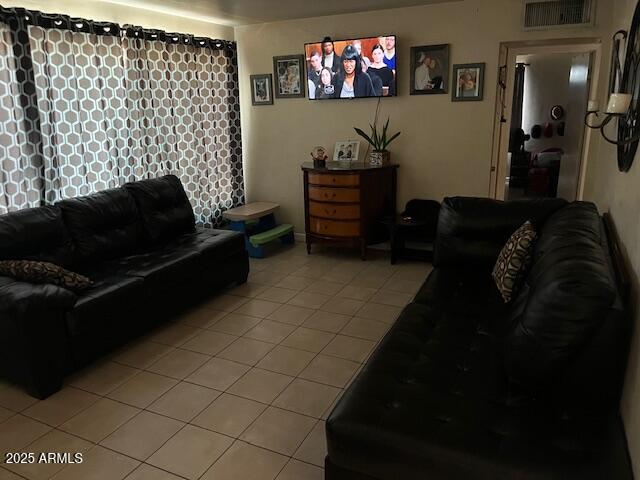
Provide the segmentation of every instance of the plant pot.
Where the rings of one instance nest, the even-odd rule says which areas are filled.
[[[390,160],[390,152],[386,150],[379,151],[374,149],[369,156],[369,161],[370,165],[375,165],[377,166],[389,164]]]

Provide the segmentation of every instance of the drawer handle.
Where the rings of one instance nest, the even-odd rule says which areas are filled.
[[[328,194],[330,193],[326,193],[325,192],[324,197],[328,199],[328,198],[332,197],[330,198],[334,198],[336,197],[336,193],[335,192],[331,194],[331,196]]]
[[[325,208],[325,213],[329,215],[330,214],[331,214],[330,210],[326,209]],[[337,211],[335,208],[332,213],[333,213],[334,216],[337,212]]]

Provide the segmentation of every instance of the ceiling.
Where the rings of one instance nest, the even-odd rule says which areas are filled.
[[[451,2],[460,0],[326,0],[319,1],[315,0],[98,0],[103,3],[118,4],[196,20],[232,26],[332,15],[430,4]]]

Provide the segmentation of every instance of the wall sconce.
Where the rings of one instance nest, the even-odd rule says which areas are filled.
[[[632,94],[620,93],[610,93],[609,100],[605,112],[605,117],[600,123],[594,124],[589,122],[590,115],[594,115],[597,119],[599,116],[599,102],[591,99],[588,103],[587,113],[585,117],[585,125],[590,128],[600,130],[603,137],[607,142],[616,145],[624,145],[640,139],[640,133],[630,138],[625,138],[621,141],[609,138],[606,134],[604,128],[614,119],[620,119],[626,115],[629,110],[632,98]]]
[[[599,123],[589,123],[590,116],[593,115],[597,118],[599,117],[599,102],[596,100],[589,100],[587,111],[585,118],[585,125],[590,128],[600,130],[603,137],[607,142],[617,145],[619,144],[617,139],[612,139],[606,135],[604,128],[613,120],[622,116],[628,111],[631,95],[623,93],[615,93],[619,89],[623,71],[620,62],[620,44],[627,39],[627,32],[623,30],[619,30],[612,37],[613,42],[611,56],[611,68],[609,80],[609,98],[605,112],[605,118]]]
[[[603,138],[608,142],[617,146],[617,156],[619,171],[626,172],[631,168],[640,140],[640,113],[638,102],[640,78],[640,39],[638,35],[638,29],[640,25],[640,3],[637,3],[630,31],[619,30],[612,37],[613,42],[611,56],[611,69],[609,83],[609,97],[604,116],[600,122],[593,123],[592,117],[599,118],[599,103],[595,100],[589,100],[584,122],[587,127],[599,130]],[[617,124],[617,138],[608,137],[604,128],[615,119]],[[620,58],[621,44],[626,41],[626,47],[624,68],[621,67]]]

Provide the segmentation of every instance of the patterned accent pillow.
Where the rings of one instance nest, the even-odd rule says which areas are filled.
[[[75,291],[79,291],[89,288],[93,283],[89,278],[74,272],[65,269],[57,265],[47,262],[24,260],[7,260],[5,261],[0,261],[0,274],[12,277],[18,280],[33,283],[50,283]]]
[[[501,295],[505,303],[508,303],[514,296],[531,263],[533,247],[537,236],[535,231],[530,221],[527,221],[513,233],[501,251],[499,255],[493,270],[492,276]]]

